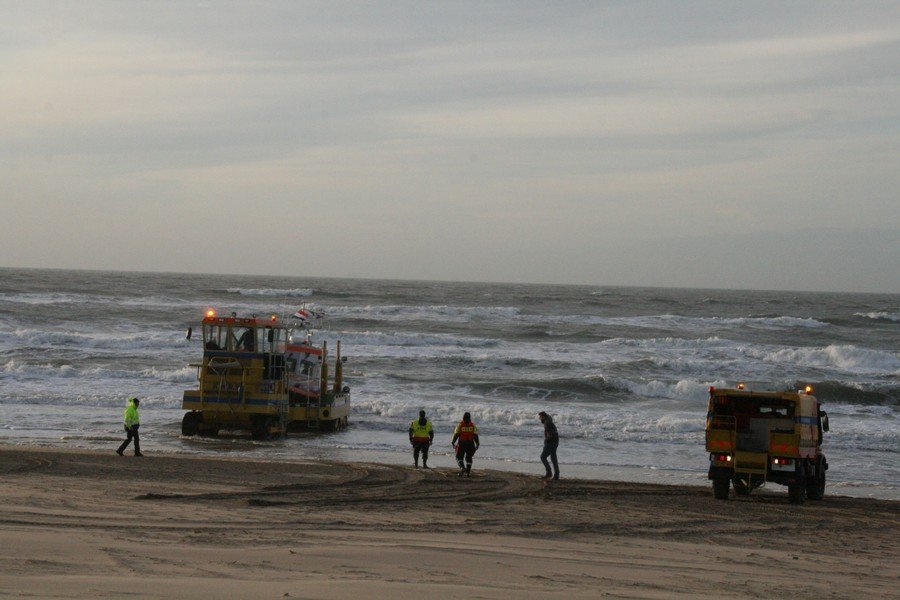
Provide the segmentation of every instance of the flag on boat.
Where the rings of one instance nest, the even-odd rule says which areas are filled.
[[[311,315],[309,311],[305,309],[301,308],[292,315],[292,318],[299,320],[303,322],[307,321]]]

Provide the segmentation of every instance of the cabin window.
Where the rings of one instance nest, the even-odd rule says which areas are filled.
[[[219,350],[224,349],[223,332],[225,329],[217,325],[203,325],[203,332],[204,348],[207,350]]]
[[[301,361],[301,367],[300,374],[307,376],[313,376],[315,369],[315,363],[308,358]]]
[[[249,327],[239,327],[234,329],[232,334],[233,342],[233,349],[236,351],[241,351],[252,352],[256,351],[257,346],[256,333],[255,328]]]
[[[258,330],[258,351],[267,353],[284,352],[284,346],[285,330],[269,326]]]

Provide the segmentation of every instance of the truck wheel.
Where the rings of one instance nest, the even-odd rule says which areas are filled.
[[[816,460],[816,474],[809,482],[806,489],[807,497],[812,500],[821,500],[824,498],[826,478],[823,459],[821,457]]]
[[[712,483],[715,498],[721,500],[727,500],[729,496],[730,486],[731,483],[729,479],[719,478],[721,479],[713,479]]]
[[[187,413],[183,416],[181,431],[182,429],[182,435],[187,436],[196,436],[199,432],[200,425],[202,422],[202,412],[192,411]]]
[[[795,483],[788,484],[788,495],[791,504],[803,504],[806,498],[807,484],[809,480],[807,475],[808,469],[808,460],[805,459],[797,462],[795,473]]]
[[[788,493],[790,504],[804,504],[806,493],[805,485],[801,483],[796,484],[790,484],[788,487]]]

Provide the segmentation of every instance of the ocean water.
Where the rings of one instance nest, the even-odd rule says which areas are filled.
[[[483,439],[475,465],[539,473],[542,428],[536,414],[544,409],[555,417],[562,439],[559,453],[564,475],[707,485],[703,433],[708,387],[744,383],[751,389],[796,389],[811,383],[832,423],[823,448],[830,462],[828,493],[900,499],[900,295],[531,285],[0,269],[0,443],[114,449],[121,436],[121,413],[128,395],[142,397],[142,443],[148,453],[181,452],[279,458],[328,458],[412,463],[405,428],[425,408],[437,430],[432,466],[451,466],[450,433],[464,411],[471,412]],[[354,394],[350,428],[339,433],[304,433],[282,440],[256,442],[243,435],[225,435],[213,440],[180,437],[181,391],[194,386],[201,349],[199,338],[185,339],[186,327],[196,326],[206,308],[242,314],[289,314],[306,303],[321,307],[327,313],[315,336],[342,340],[343,353],[350,357],[344,375]]]

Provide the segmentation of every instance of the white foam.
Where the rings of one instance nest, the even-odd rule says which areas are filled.
[[[635,395],[647,398],[668,398],[697,401],[702,401],[709,397],[709,387],[724,387],[728,385],[724,380],[707,381],[700,381],[684,379],[675,382],[671,382],[655,380],[643,382],[637,382],[622,378],[614,377],[608,377],[608,382],[616,387],[630,392]]]
[[[519,309],[514,307],[492,306],[409,305],[367,305],[363,306],[334,306],[330,307],[331,314],[347,318],[367,319],[379,321],[393,322],[416,321],[454,322],[459,323],[480,320],[501,321],[509,321],[515,318],[519,313]]]
[[[331,306],[332,314],[349,318],[364,318],[379,321],[393,322],[412,321],[436,321],[457,323],[484,320],[500,323],[589,325],[606,325],[643,328],[697,331],[741,327],[761,329],[816,328],[829,327],[829,324],[812,318],[789,316],[765,317],[692,317],[670,314],[624,317],[609,317],[579,314],[567,315],[523,314],[519,308],[507,306],[399,305],[367,305],[363,306]]]
[[[69,364],[55,365],[47,363],[39,364],[30,363],[14,360],[9,360],[0,367],[0,372],[20,378],[49,382],[54,378],[71,379],[75,378],[87,382],[91,382],[91,386],[110,384],[109,380],[129,380],[144,379],[153,382],[188,383],[196,381],[197,371],[195,367],[185,367],[170,369],[154,367],[136,370],[96,367],[84,369]]]
[[[745,355],[768,363],[789,364],[806,367],[827,368],[837,368],[847,372],[858,373],[883,374],[887,373],[900,374],[900,354],[858,347],[853,345],[843,345],[833,344],[825,347],[784,348],[776,349],[769,347],[747,347],[744,351]]]
[[[43,346],[57,348],[61,347],[92,348],[109,350],[168,349],[189,346],[191,342],[184,339],[184,333],[180,331],[107,332],[101,331],[86,333],[68,330],[57,331],[26,328],[19,328],[9,333],[15,338],[18,346]]]
[[[382,348],[386,346],[398,346],[419,348],[424,347],[452,347],[465,348],[470,347],[481,348],[496,345],[497,341],[485,338],[464,337],[450,334],[405,333],[395,332],[362,331],[355,332],[340,332],[342,343],[349,347],[373,346],[377,348]]]
[[[69,377],[75,375],[75,368],[70,365],[60,365],[23,363],[22,361],[11,359],[0,368],[0,372],[6,373],[8,375],[14,375],[26,378],[38,378],[50,376],[63,377]]]
[[[782,329],[799,327],[806,328],[815,328],[828,327],[830,324],[811,318],[787,316],[769,317],[692,317],[669,314],[628,317],[603,317],[586,315],[549,317],[549,322],[582,323],[592,325],[610,325],[643,328],[697,331],[741,327],[760,329]]]
[[[875,320],[885,320],[897,322],[900,322],[900,313],[877,312],[873,312],[863,313],[858,312],[853,315],[867,318]]]
[[[162,296],[130,297],[123,297],[77,293],[22,293],[16,294],[0,293],[0,301],[38,306],[43,305],[94,305],[137,306],[143,308],[168,308],[190,306],[194,304],[193,302],[177,298]]]
[[[77,293],[0,293],[0,300],[7,302],[27,304],[31,305],[62,304],[87,304],[96,302],[102,297],[93,295]]]
[[[306,297],[314,295],[314,290],[309,288],[284,289],[270,288],[228,288],[227,293],[251,296],[262,296],[269,297],[276,296],[299,297]]]

